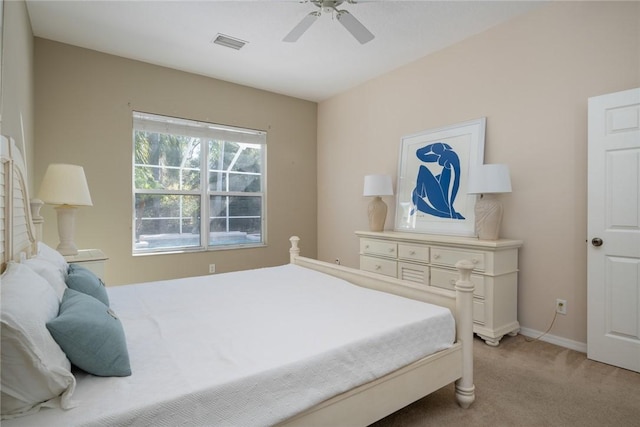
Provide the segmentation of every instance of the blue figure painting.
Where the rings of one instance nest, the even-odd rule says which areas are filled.
[[[460,186],[460,161],[458,156],[451,146],[442,142],[435,142],[417,150],[415,155],[424,163],[436,163],[442,167],[439,174],[435,175],[424,165],[420,165],[414,190],[412,194],[413,207],[411,211],[412,216],[416,210],[436,217],[465,220],[463,216],[455,210],[454,203]]]

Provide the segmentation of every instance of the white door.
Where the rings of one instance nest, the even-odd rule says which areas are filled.
[[[588,358],[640,372],[640,88],[591,98],[588,107],[588,335]]]

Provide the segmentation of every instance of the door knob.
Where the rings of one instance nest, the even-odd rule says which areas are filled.
[[[600,246],[603,244],[603,240],[600,238],[596,238],[598,237],[594,238],[593,238],[591,242],[593,246],[599,247]]]

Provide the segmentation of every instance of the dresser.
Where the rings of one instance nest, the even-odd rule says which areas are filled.
[[[517,333],[520,328],[517,318],[518,252],[523,242],[519,240],[505,239],[490,241],[467,237],[436,235],[400,232],[380,232],[358,231],[356,233],[360,240],[360,269],[417,283],[427,287],[436,287],[454,292],[455,283],[458,278],[458,272],[455,268],[456,262],[463,259],[471,261],[475,266],[470,279],[475,284],[473,308],[474,332],[490,345],[497,346],[504,335]]]

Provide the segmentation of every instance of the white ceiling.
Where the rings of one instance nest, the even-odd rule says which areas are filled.
[[[283,37],[308,13],[317,9],[314,5],[293,0],[231,1],[210,0],[206,1],[164,1],[26,0],[34,36],[202,75],[313,101],[321,101],[350,88],[492,27],[540,5],[540,1],[384,1],[361,0],[358,4],[344,4],[338,8],[348,10],[375,35],[375,39],[364,45],[359,44],[330,14],[323,14],[295,44],[282,42]],[[240,50],[235,50],[210,43],[219,32],[249,42]]]

